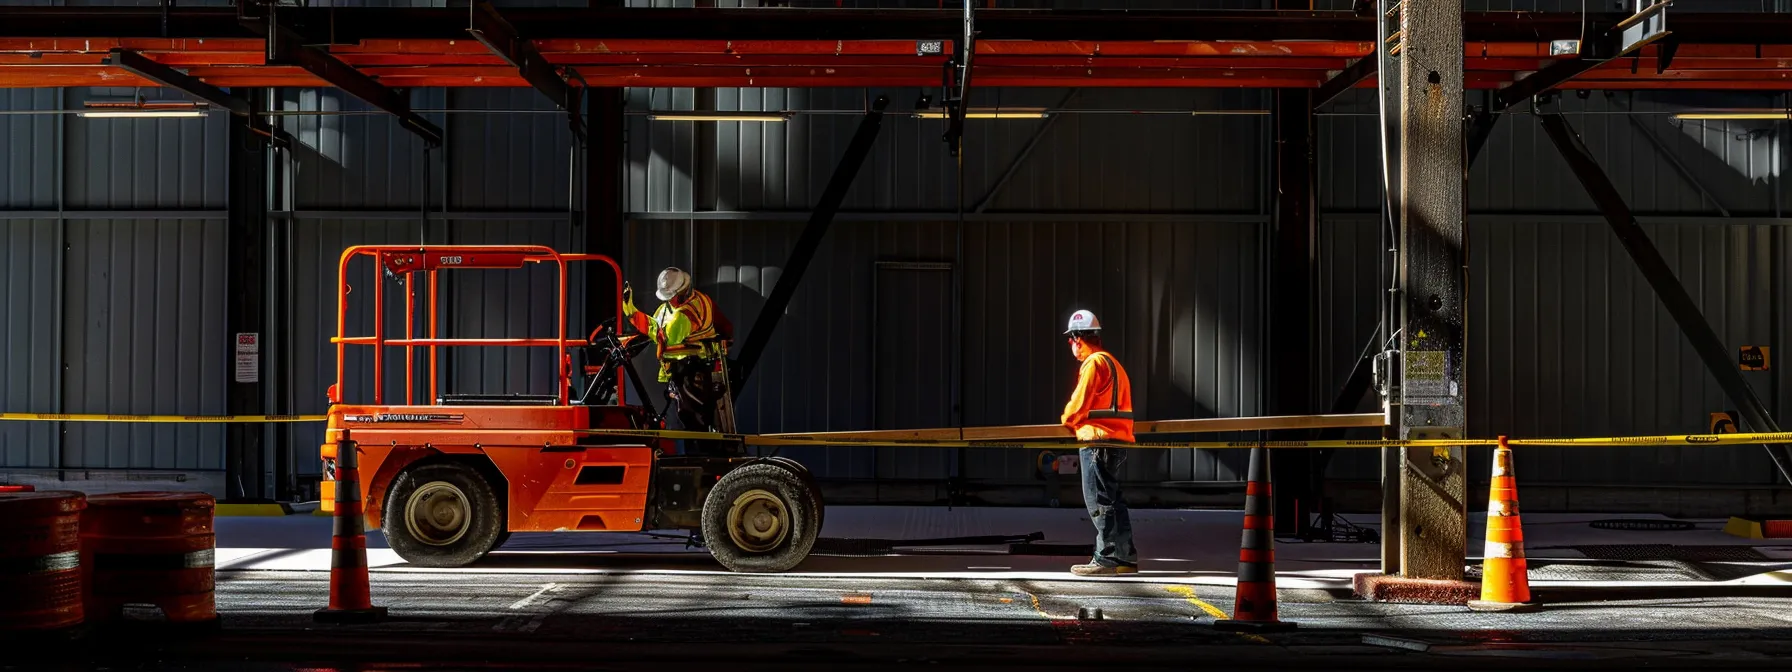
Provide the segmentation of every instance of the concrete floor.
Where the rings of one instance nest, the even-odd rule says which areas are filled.
[[[1300,626],[1294,633],[1242,635],[1217,632],[1210,624],[1232,611],[1238,511],[1141,511],[1134,514],[1145,571],[1136,579],[1076,579],[1062,570],[1078,558],[1005,555],[992,549],[938,549],[886,557],[814,557],[787,575],[743,575],[724,572],[701,551],[684,549],[681,542],[638,535],[572,534],[518,535],[502,550],[471,569],[435,570],[407,567],[370,534],[374,601],[391,609],[391,621],[372,626],[317,626],[310,615],[328,599],[328,518],[307,517],[219,519],[217,604],[224,617],[222,631],[194,635],[139,628],[95,634],[89,647],[14,645],[0,669],[386,669],[390,666],[454,669],[583,666],[632,669],[727,660],[730,666],[787,670],[886,667],[1036,667],[1329,669],[1352,668],[1444,669],[1650,667],[1786,668],[1791,651],[1792,545],[1722,536],[1717,520],[1685,532],[1619,532],[1589,529],[1587,520],[1619,516],[1527,516],[1527,535],[1539,578],[1533,583],[1551,604],[1535,614],[1476,614],[1457,607],[1371,604],[1348,597],[1348,576],[1373,569],[1378,546],[1358,544],[1279,544],[1281,617]],[[1077,510],[831,508],[826,537],[911,538],[1044,532],[1048,543],[1088,543],[1088,524]],[[1760,547],[1754,562],[1596,561],[1576,548],[1615,544]],[[1100,620],[1077,617],[1099,608]]]

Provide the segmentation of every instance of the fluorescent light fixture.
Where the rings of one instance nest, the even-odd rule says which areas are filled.
[[[88,100],[83,103],[83,110],[76,113],[78,117],[93,118],[188,118],[203,117],[210,109],[207,104],[188,101],[172,101],[162,102],[132,99],[128,100]]]
[[[1268,110],[1195,110],[1190,113],[1194,116],[1264,116],[1270,113]]]
[[[716,111],[655,111],[648,114],[651,119],[658,121],[725,121],[748,122],[785,122],[790,118],[791,112],[738,112]]]
[[[1679,113],[1672,115],[1674,119],[1689,120],[1781,120],[1792,121],[1792,111],[1782,110],[1721,110],[1699,111]]]
[[[104,110],[102,111],[86,111],[78,112],[77,116],[87,118],[194,118],[206,116],[207,112],[203,110]]]
[[[1039,119],[1047,117],[1049,113],[1042,108],[1006,108],[1004,109],[973,109],[967,110],[964,116],[968,119]],[[914,118],[931,119],[946,119],[946,111],[937,109],[926,110],[916,110],[913,114]]]

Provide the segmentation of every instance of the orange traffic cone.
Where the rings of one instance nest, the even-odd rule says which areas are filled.
[[[337,452],[335,503],[333,525],[329,607],[316,611],[315,620],[328,623],[370,623],[384,620],[388,609],[371,604],[362,498],[358,472],[358,445],[344,430]]]
[[[1234,618],[1215,620],[1214,627],[1224,630],[1274,631],[1295,629],[1297,623],[1278,621],[1274,569],[1274,527],[1270,476],[1270,456],[1267,447],[1260,445],[1251,450],[1234,614]]]
[[[1531,611],[1538,606],[1531,601],[1519,506],[1512,463],[1512,452],[1505,436],[1500,436],[1494,454],[1486,528],[1481,599],[1469,601],[1466,606],[1475,611]]]

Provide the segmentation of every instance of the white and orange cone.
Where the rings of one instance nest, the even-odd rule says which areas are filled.
[[[1537,607],[1531,597],[1511,449],[1505,436],[1500,436],[1494,452],[1486,528],[1481,599],[1467,602],[1469,609],[1477,611],[1531,611]]]

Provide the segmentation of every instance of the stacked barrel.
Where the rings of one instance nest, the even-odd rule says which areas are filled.
[[[91,583],[87,601],[88,618],[98,624],[119,619],[127,605],[152,605],[159,608],[169,624],[201,624],[216,621],[214,590],[214,500],[209,494],[189,492],[140,492],[100,495],[90,498],[81,529],[81,543]]]
[[[18,634],[39,631],[60,631],[81,624],[84,618],[82,568],[80,562],[80,521],[87,501],[81,492],[53,492],[14,491],[0,494],[0,597],[0,634]]]
[[[142,492],[87,496],[77,492],[53,491],[35,492],[28,486],[8,486],[0,492],[0,638],[28,637],[36,633],[68,632],[86,623],[102,624],[121,619],[126,606],[141,605],[159,608],[164,621],[173,624],[210,624],[216,622],[213,568],[215,539],[213,531],[214,500],[207,494],[183,492]]]

